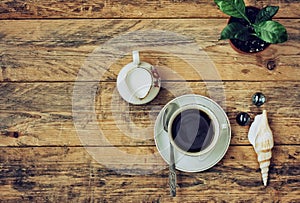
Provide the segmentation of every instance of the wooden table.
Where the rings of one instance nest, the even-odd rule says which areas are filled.
[[[219,11],[213,1],[164,0],[150,1],[143,0],[133,1],[89,1],[69,0],[63,1],[43,0],[39,1],[1,0],[0,5],[0,167],[0,202],[168,202],[172,201],[185,202],[300,202],[300,96],[299,92],[300,78],[300,26],[300,1],[260,1],[248,0],[245,4],[262,7],[268,4],[281,6],[275,18],[287,28],[289,39],[286,43],[274,45],[261,54],[245,55],[237,53],[232,49],[227,41],[218,41],[219,35],[227,21],[227,17]],[[159,111],[169,100],[187,93],[191,93],[214,97],[216,101],[222,104],[230,120],[232,135],[230,146],[224,158],[212,168],[204,172],[192,173],[177,171],[178,177],[177,197],[173,198],[169,196],[168,179],[168,166],[159,155],[154,142],[153,133],[154,122]],[[150,103],[138,106],[130,105],[122,100],[116,90],[116,82],[117,74],[123,66],[131,61],[130,50],[125,50],[123,54],[115,55],[107,45],[125,34],[153,30],[166,32],[165,41],[155,40],[151,34],[139,40],[136,47],[155,41],[151,49],[141,51],[141,59],[157,66],[162,77],[162,88],[157,97]],[[249,126],[243,127],[236,124],[235,117],[240,111],[248,112],[252,118],[266,109],[268,113],[270,126],[273,131],[275,144],[270,169],[268,187],[262,185],[261,176],[255,153],[247,138]],[[159,48],[167,45],[174,33],[180,37],[173,40],[173,44],[195,43],[205,52],[214,64],[219,78],[209,77],[201,78],[186,60],[177,55]],[[251,104],[251,97],[256,91],[266,94],[267,102],[259,108]],[[225,98],[210,93],[206,87],[217,83],[223,87]],[[92,138],[100,132],[106,139],[80,140],[82,134]],[[114,61],[110,66],[97,68],[88,65],[107,61]],[[73,113],[84,113],[83,120],[76,119]],[[191,55],[190,60],[202,60],[196,55]],[[187,42],[179,40],[184,35]],[[183,55],[190,50],[182,50]],[[93,156],[93,150],[98,153]],[[86,99],[92,103],[85,103]]]

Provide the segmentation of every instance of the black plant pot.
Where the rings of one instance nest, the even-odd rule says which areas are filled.
[[[257,53],[262,51],[269,47],[270,43],[268,43],[255,36],[251,35],[249,39],[250,40],[244,41],[237,39],[230,39],[230,43],[233,48],[234,49],[238,52],[243,53],[248,53],[246,54],[253,53]],[[256,16],[259,13],[260,9],[255,7],[247,6],[246,9],[246,14],[250,21],[253,23],[255,22]],[[250,27],[248,22],[245,20],[240,18],[230,17],[228,24],[229,23],[234,22],[238,22],[244,25],[249,27],[249,32],[254,33],[254,29]]]

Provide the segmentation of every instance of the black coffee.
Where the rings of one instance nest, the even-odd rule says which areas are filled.
[[[200,110],[196,109],[189,109],[185,110],[176,116],[173,122],[171,131],[173,139],[176,145],[183,150],[189,152],[198,152],[207,148],[211,143],[213,139],[214,134],[214,130],[212,122],[209,116],[204,112]]]

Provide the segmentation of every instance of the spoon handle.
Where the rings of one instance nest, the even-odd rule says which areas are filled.
[[[169,172],[169,179],[170,195],[173,197],[177,196],[176,195],[176,176],[175,167],[174,150],[172,145],[170,142],[170,155]]]

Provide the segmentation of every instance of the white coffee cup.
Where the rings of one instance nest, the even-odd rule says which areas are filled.
[[[216,117],[207,107],[197,104],[191,104],[180,107],[176,103],[171,103],[165,111],[163,117],[164,128],[168,133],[169,139],[171,144],[179,151],[184,154],[191,156],[199,156],[209,152],[213,150],[217,143],[220,134],[219,129],[219,125],[218,121]]]

